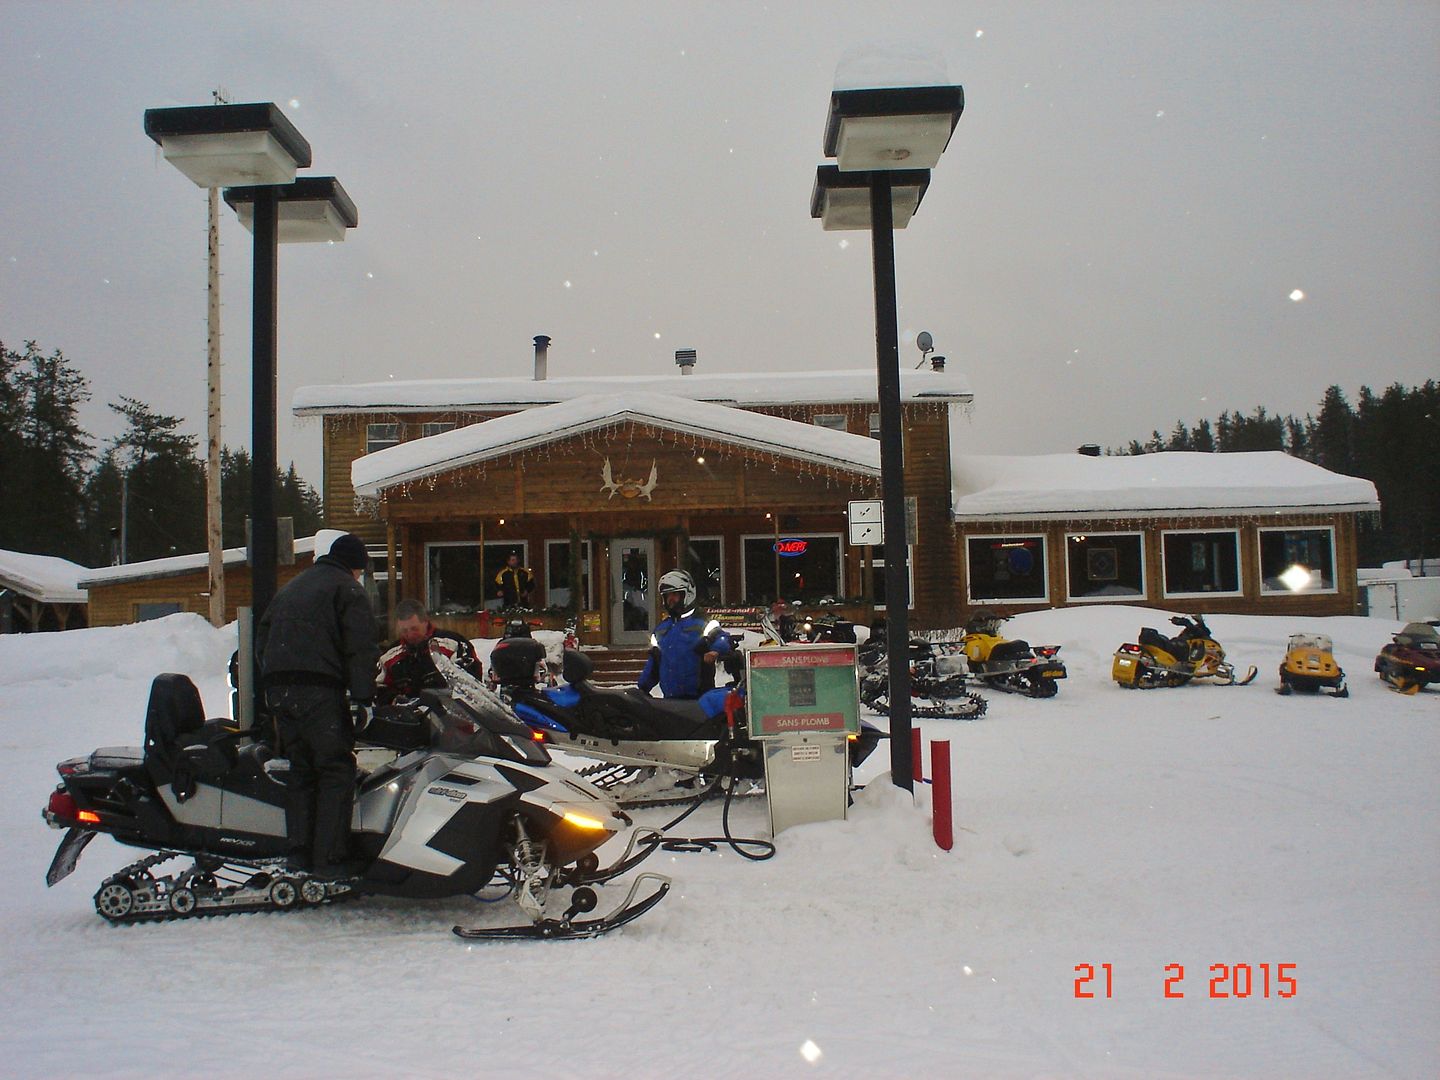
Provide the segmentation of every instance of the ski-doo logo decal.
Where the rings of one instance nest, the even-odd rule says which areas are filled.
[[[427,789],[427,793],[442,796],[453,801],[465,801],[467,797],[466,793],[463,791],[438,785],[434,785]]]

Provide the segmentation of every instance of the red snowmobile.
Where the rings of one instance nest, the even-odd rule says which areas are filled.
[[[1375,660],[1374,669],[1385,682],[1401,693],[1414,694],[1431,682],[1440,682],[1440,633],[1436,633],[1440,622],[1433,620],[1426,622],[1411,622],[1394,635],[1392,643],[1385,645]]]

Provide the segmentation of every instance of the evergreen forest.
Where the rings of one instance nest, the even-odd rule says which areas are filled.
[[[205,498],[206,466],[198,438],[180,431],[184,418],[160,414],[138,398],[124,397],[108,406],[125,422],[121,433],[101,447],[80,425],[79,408],[91,398],[88,381],[58,349],[45,355],[35,342],[27,341],[19,351],[0,343],[0,549],[59,556],[92,568],[121,561],[134,562],[206,550]],[[222,449],[221,477],[223,542],[226,547],[243,547],[252,481],[251,461],[247,450]],[[293,464],[276,476],[276,515],[293,517],[296,537],[312,535],[323,524],[320,495],[298,475]]]
[[[1411,389],[1396,383],[1379,393],[1362,386],[1353,405],[1339,386],[1329,386],[1314,414],[1280,416],[1258,406],[1250,415],[1225,411],[1213,423],[1206,418],[1191,426],[1179,420],[1167,437],[1155,430],[1147,441],[1132,440],[1127,447],[1111,453],[1140,454],[1164,451],[1226,452],[1280,450],[1338,473],[1368,479],[1375,484],[1382,506],[1378,521],[1363,522],[1359,537],[1360,566],[1375,566],[1387,561],[1440,557],[1440,468],[1436,468],[1440,439],[1440,382],[1431,380]]]

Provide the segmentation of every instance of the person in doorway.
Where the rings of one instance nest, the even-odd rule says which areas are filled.
[[[694,699],[714,688],[716,660],[732,652],[733,644],[729,635],[714,621],[708,622],[696,613],[697,592],[692,577],[683,570],[673,570],[660,577],[658,592],[665,615],[652,633],[650,655],[636,685],[649,694],[658,684],[664,697]]]
[[[531,596],[535,584],[533,572],[521,565],[519,553],[512,550],[507,557],[505,566],[498,571],[493,581],[495,588],[494,595],[502,600],[502,610],[522,606],[527,607],[531,606]]]
[[[372,712],[376,657],[376,624],[369,600],[360,580],[369,561],[364,541],[353,533],[339,536],[326,553],[277,592],[256,628],[256,654],[265,700],[275,718],[281,749],[290,762],[286,827],[290,859],[295,866],[330,878],[345,876],[355,779],[354,734],[368,722]]]
[[[424,605],[418,600],[404,599],[395,606],[396,640],[387,645],[380,655],[376,683],[377,700],[385,704],[399,697],[413,697],[423,689],[445,689],[446,683],[432,658],[432,649],[440,652],[477,680],[482,679],[482,666],[470,641],[458,633],[435,627]]]

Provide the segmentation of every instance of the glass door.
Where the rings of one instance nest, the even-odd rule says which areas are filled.
[[[654,591],[654,540],[628,537],[610,540],[611,628],[611,643],[618,645],[646,645],[655,622]]]

